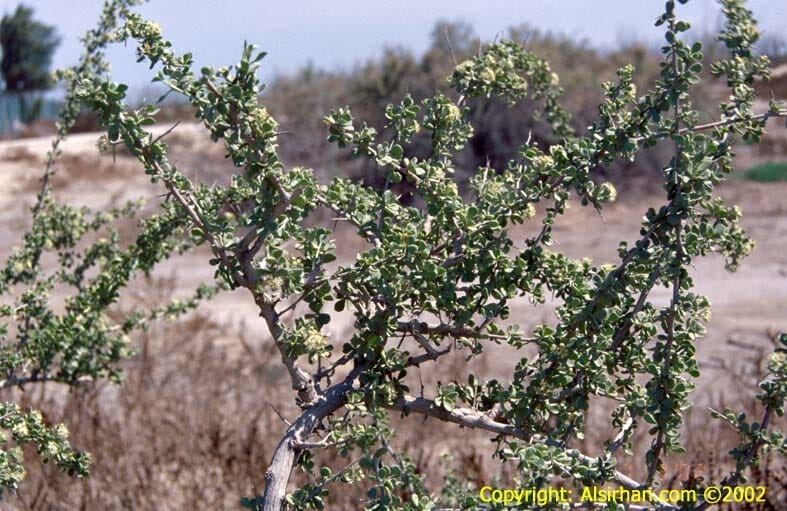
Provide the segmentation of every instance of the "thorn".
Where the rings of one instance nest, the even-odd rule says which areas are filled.
[[[269,403],[267,403],[269,407],[273,410],[282,421],[289,427],[291,426],[291,423],[285,419],[281,413],[273,404]]]
[[[182,121],[177,121],[176,123],[152,141],[151,145],[155,144],[161,140],[173,131],[181,122]]]

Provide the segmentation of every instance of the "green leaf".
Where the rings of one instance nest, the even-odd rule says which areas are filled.
[[[397,160],[401,160],[403,156],[403,149],[400,145],[396,144],[394,144],[391,148],[390,153],[389,153],[391,157]]]

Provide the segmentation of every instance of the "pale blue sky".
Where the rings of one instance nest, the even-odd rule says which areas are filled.
[[[586,39],[596,46],[609,47],[622,37],[656,41],[660,36],[652,21],[662,12],[664,2],[659,0],[422,0],[377,1],[346,0],[153,0],[137,9],[146,17],[158,21],[178,51],[193,51],[197,65],[223,65],[236,63],[244,38],[270,53],[264,62],[262,78],[270,78],[274,73],[292,71],[310,62],[322,68],[347,67],[375,55],[386,45],[402,45],[417,51],[425,50],[433,24],[440,19],[469,21],[483,39],[492,39],[508,27],[525,22],[540,29]],[[64,40],[55,57],[55,67],[73,63],[80,53],[78,37],[95,24],[101,5],[100,0],[22,0],[35,9],[38,18],[56,26]],[[749,4],[764,31],[787,35],[787,0],[751,0]],[[131,48],[110,52],[114,79],[136,86],[143,84],[150,75],[143,65],[135,64]],[[694,0],[680,7],[681,17],[690,21],[695,28],[713,28],[719,20],[719,7],[714,0]],[[20,0],[1,0],[0,12],[5,13],[14,9]]]

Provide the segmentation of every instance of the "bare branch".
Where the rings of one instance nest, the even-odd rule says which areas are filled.
[[[450,411],[436,405],[432,400],[410,396],[402,396],[386,407],[404,413],[415,413],[436,418],[442,421],[454,423],[466,427],[480,429],[501,435],[509,436],[530,442],[542,442],[548,445],[558,446],[556,442],[546,439],[532,440],[531,435],[523,429],[493,420],[490,416],[480,411],[468,408],[455,408]],[[615,482],[628,489],[642,490],[644,485],[615,470],[613,478]],[[577,456],[582,460],[589,463],[595,463],[596,459],[573,449],[565,449],[570,453]],[[675,509],[673,505],[668,508]]]
[[[493,339],[500,340],[507,340],[510,336],[499,334],[492,334],[469,328],[456,325],[444,324],[431,325],[427,323],[414,320],[408,322],[402,321],[398,322],[396,328],[398,332],[417,334],[430,334],[448,336],[459,338]],[[518,338],[523,342],[535,342],[535,339],[529,338]]]
[[[449,351],[449,347],[442,350],[439,350],[432,345],[426,337],[419,333],[416,333],[415,337],[419,344],[423,347],[426,352],[426,354],[434,360],[438,358]]]
[[[696,132],[705,131],[721,127],[725,127],[748,122],[766,121],[772,118],[787,118],[787,113],[770,110],[769,111],[754,115],[750,117],[740,118],[735,118],[682,128],[677,131],[678,135],[690,132]],[[665,132],[652,135],[645,137],[633,138],[632,142],[639,143],[649,140],[657,140],[666,138],[670,136],[672,132]]]
[[[629,433],[636,425],[636,421],[633,417],[629,417],[623,425],[611,444],[609,446],[607,449],[608,456],[612,456],[617,449],[622,445]]]
[[[320,395],[310,407],[304,410],[287,430],[285,435],[276,448],[271,462],[265,474],[266,487],[263,496],[262,511],[281,511],[286,491],[287,484],[294,465],[297,453],[300,449],[299,444],[303,444],[321,421],[341,407],[345,402],[347,394],[351,391],[357,378],[367,366],[361,365],[352,370],[345,379],[326,390],[324,394]]]
[[[280,325],[279,320],[279,316],[273,305],[265,301],[261,294],[251,291],[260,310],[260,314],[265,320],[280,354],[282,362],[286,367],[291,379],[293,390],[297,391],[303,406],[314,403],[317,397],[317,392],[312,378],[307,372],[300,368],[298,364],[286,354],[286,347],[283,342],[283,330]]]
[[[334,211],[339,217],[337,220],[339,219],[348,221],[360,229],[361,226],[352,221],[348,212],[344,211],[343,209],[327,200],[327,199],[317,194],[316,198],[321,205]],[[382,242],[379,236],[372,231],[367,230],[362,232],[362,236],[369,242],[378,248],[382,246]]]

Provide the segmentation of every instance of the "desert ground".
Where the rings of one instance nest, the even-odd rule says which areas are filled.
[[[756,374],[762,361],[758,350],[771,346],[768,335],[787,328],[787,182],[764,184],[735,179],[720,186],[718,193],[730,203],[740,205],[744,214],[742,224],[756,243],[756,249],[735,274],[725,271],[722,259],[714,256],[697,260],[694,265],[695,289],[711,298],[712,314],[707,336],[698,344],[698,355],[702,372],[696,401],[701,404],[736,406],[746,399],[740,392],[730,392],[731,387],[747,386],[753,391],[754,381],[746,375]],[[116,155],[100,155],[96,147],[99,133],[74,134],[63,143],[53,187],[59,199],[99,209],[143,196],[148,202],[148,211],[154,211],[163,191],[148,181],[139,164],[121,152]],[[648,207],[660,205],[662,198],[656,191],[633,192],[605,210],[602,218],[590,208],[572,207],[556,228],[557,249],[578,257],[591,257],[597,265],[615,261],[618,242],[637,239],[642,216]],[[50,137],[0,142],[0,257],[8,255],[28,225],[28,212],[35,199],[50,142]],[[193,178],[206,181],[223,180],[232,170],[224,160],[221,148],[202,135],[197,125],[183,123],[169,136],[174,164]],[[185,296],[199,283],[211,281],[213,273],[205,249],[169,260],[157,270],[155,283],[167,282],[153,290],[150,281],[138,280],[123,300],[139,300],[147,294]],[[243,337],[259,344],[268,336],[249,296],[241,292],[224,294],[202,306],[202,313],[218,324],[243,325]],[[512,304],[512,319],[526,327],[552,320],[552,304],[535,308],[524,301]],[[483,362],[486,375],[499,377],[509,373],[515,359],[501,348],[488,354]],[[222,356],[244,349],[230,330],[211,327],[208,331]],[[339,262],[350,260],[363,245],[349,230],[337,230]],[[21,490],[22,498],[54,499],[56,491],[34,477],[37,494],[31,486]],[[351,319],[330,333],[335,340],[351,327]],[[668,302],[668,289],[658,289],[653,296],[657,301]],[[741,167],[751,162],[753,156],[743,151],[738,163]],[[283,429],[275,415],[264,427]],[[216,509],[233,508],[216,496]],[[262,467],[255,466],[250,469],[260,483]],[[155,126],[152,131],[160,135],[171,126]],[[264,449],[254,457],[257,464],[268,455]],[[249,492],[260,489],[244,480]],[[185,429],[186,433],[201,434],[198,429]],[[92,488],[94,499],[103,490]],[[180,460],[184,467],[196,461]],[[264,405],[261,413],[273,415]],[[134,500],[139,509],[149,508]]]
[[[694,265],[695,289],[711,299],[713,316],[708,326],[708,335],[699,348],[700,359],[706,367],[712,368],[720,346],[733,339],[743,343],[757,343],[766,331],[787,331],[787,182],[759,183],[734,179],[721,185],[718,192],[729,204],[738,204],[743,210],[743,226],[756,243],[756,248],[735,273],[727,272],[720,257],[711,256],[697,260]],[[149,182],[138,163],[126,155],[100,155],[96,147],[99,133],[80,133],[69,137],[62,145],[54,186],[56,196],[70,203],[99,209],[140,197],[145,198],[151,211],[161,198],[162,190]],[[557,249],[576,257],[591,257],[597,265],[616,262],[616,246],[620,240],[637,240],[640,221],[647,207],[660,205],[662,198],[657,192],[635,193],[630,197],[624,196],[599,215],[590,208],[573,207],[556,227]],[[27,214],[35,199],[51,137],[0,142],[0,256],[6,256],[19,239],[27,224]],[[171,135],[174,164],[197,180],[219,180],[233,170],[222,159],[222,149],[203,136],[197,124],[182,124]],[[207,251],[197,251],[169,262],[159,268],[160,274],[174,277],[188,290],[189,283],[211,281],[213,269],[206,264]],[[230,321],[254,312],[254,304],[241,294],[226,294],[206,305],[210,311]],[[550,320],[549,307],[535,311],[525,302],[514,304],[515,320],[526,325]],[[340,260],[351,260],[363,244],[348,231],[338,230],[336,236],[348,238],[337,244]],[[668,300],[667,289],[654,292],[656,300]],[[151,130],[154,135],[164,133],[170,126],[156,126]],[[752,159],[748,154],[742,154],[741,165]]]

